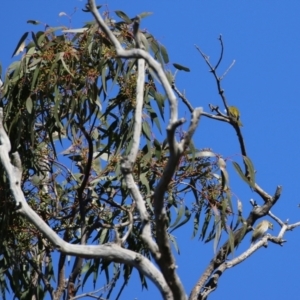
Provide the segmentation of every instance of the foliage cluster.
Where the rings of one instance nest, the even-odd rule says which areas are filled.
[[[129,195],[120,170],[120,158],[130,152],[132,145],[136,91],[137,59],[119,59],[111,42],[95,22],[89,22],[81,29],[69,29],[65,27],[46,27],[36,32],[26,32],[18,43],[14,55],[24,48],[21,58],[10,65],[2,87],[0,105],[4,110],[5,116],[4,125],[12,144],[12,152],[19,151],[23,165],[22,186],[27,202],[65,241],[75,244],[101,244],[116,241],[130,230],[130,234],[123,246],[151,258],[149,251],[140,238],[141,224],[136,208]],[[69,295],[75,295],[80,284],[84,285],[88,278],[92,278],[95,286],[101,271],[105,274],[108,286],[108,298],[118,279],[123,278],[125,284],[130,276],[132,268],[100,259],[85,259],[80,266],[76,258],[71,274],[66,274],[64,269],[69,257],[61,253],[58,259],[58,273],[54,272],[55,255],[53,246],[26,220],[18,216],[8,188],[7,178],[1,168],[0,181],[0,234],[2,243],[0,254],[0,286],[3,299],[8,291],[13,291],[15,298],[30,299],[35,296],[41,299],[49,292],[62,289],[66,283],[61,281],[68,276],[75,289]],[[164,205],[168,216],[169,238],[179,252],[178,246],[171,232],[189,221],[193,221],[193,235],[207,241],[215,239],[216,247],[223,229],[229,233],[237,227],[242,218],[236,218],[237,223],[228,223],[228,216],[234,221],[229,189],[220,168],[218,156],[209,149],[197,150],[191,143],[181,160],[166,193]],[[164,171],[169,154],[169,146],[164,138],[166,111],[166,97],[153,70],[148,66],[144,91],[143,119],[142,128],[142,143],[133,172],[134,178],[146,203],[147,210],[153,220],[153,192]],[[115,21],[107,11],[103,13],[105,21],[125,49],[132,49],[136,47],[132,25],[133,21],[124,12],[115,11],[120,21]],[[174,74],[170,66],[167,50],[148,31],[141,31],[143,47],[163,65],[171,84]],[[179,129],[176,134],[179,140],[184,136],[184,131]],[[190,192],[195,200],[186,201],[185,197]],[[151,227],[154,239],[156,233],[155,222]],[[188,71],[185,67],[175,64],[176,69]],[[146,281],[141,273],[141,284],[146,287]],[[31,24],[42,27],[39,22],[30,20]],[[144,18],[149,13],[142,13],[139,17]]]

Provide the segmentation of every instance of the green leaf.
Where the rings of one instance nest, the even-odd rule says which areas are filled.
[[[141,42],[144,46],[145,51],[149,52],[149,45],[148,41],[143,32],[140,32],[139,34],[141,41]]]
[[[255,185],[253,183],[249,182],[249,181],[245,175],[244,174],[241,168],[238,163],[237,163],[233,161],[233,163],[232,161],[234,167],[238,174],[250,187],[255,188]]]
[[[55,103],[54,110],[54,116],[56,124],[56,126],[61,127],[59,128],[63,129],[63,127],[60,121],[60,119],[58,113],[61,102],[60,103],[61,97],[61,96],[59,92],[59,90],[57,86],[55,86],[54,94],[55,98],[54,99]],[[60,131],[59,132],[60,134]]]
[[[166,48],[162,45],[160,45],[160,48],[163,59],[165,64],[168,64],[169,62],[169,58]]]
[[[12,55],[12,57],[16,55],[21,51],[23,50],[21,49],[25,47],[25,43],[24,43],[27,37],[29,32],[25,32],[22,36],[15,49]]]
[[[76,29],[70,29],[62,30],[62,32],[67,33],[82,33],[88,30],[88,28],[80,28]]]
[[[215,215],[215,232],[214,243],[213,247],[214,249],[214,253],[218,252],[217,251],[218,245],[221,237],[222,229],[220,217],[219,215]]]
[[[87,272],[90,268],[90,261],[86,262],[88,263],[84,263],[86,264],[83,266],[81,270],[81,274],[83,274]]]
[[[181,205],[177,213],[177,216],[175,222],[169,227],[171,228],[177,225],[182,217],[184,213],[185,209],[186,208],[182,205]]]
[[[101,78],[103,90],[106,96],[107,94],[107,88],[106,73],[106,68],[107,64],[106,64],[102,66],[101,74]]]
[[[90,12],[90,10],[87,6],[87,9],[82,9],[83,12]],[[102,6],[103,5],[98,5],[96,7],[98,11]]]
[[[119,10],[115,11],[116,15],[128,24],[131,24],[132,22],[132,20],[122,11]]]
[[[154,95],[154,99],[155,99],[160,112],[160,114],[163,120],[164,118],[164,102],[165,98],[162,94],[155,92]]]
[[[249,157],[245,156],[243,156],[243,159],[247,167],[247,169],[249,173],[251,186],[254,186],[255,184],[255,171],[254,166],[252,162]]]
[[[137,15],[140,19],[142,19],[153,14],[153,12],[144,12]]]
[[[203,240],[205,238],[206,232],[208,228],[209,223],[211,219],[211,211],[209,210],[206,214],[206,215],[202,229],[202,231],[200,237]]]
[[[26,101],[26,108],[29,114],[33,113],[32,112],[32,109],[33,105],[31,97],[28,97]]]
[[[86,281],[90,275],[94,272],[94,265],[91,265],[91,263],[89,260],[84,266],[81,272],[81,274],[84,274],[85,272],[85,275],[83,279],[82,286],[84,286],[86,282]]]
[[[237,241],[237,247],[243,239],[247,231],[247,229],[248,227],[246,222],[243,222],[242,227],[239,229],[240,231],[239,237]]]
[[[143,121],[142,126],[142,131],[143,133],[149,141],[152,139],[151,130],[149,124],[145,121]]]
[[[41,49],[38,43],[38,41],[34,33],[35,32],[31,32],[32,36],[32,38],[37,49],[41,51]]]
[[[180,252],[176,239],[173,235],[169,234],[169,238],[173,245],[174,245],[175,250],[179,255],[180,253]]]
[[[163,60],[161,55],[161,51],[160,48],[161,50],[159,43],[153,38],[151,39],[150,40],[150,46],[153,52],[154,56],[155,60],[156,58],[163,66]]]
[[[225,160],[221,157],[219,157],[218,160],[218,166],[221,171],[222,179],[222,186],[223,190],[227,190],[227,189],[229,185],[229,177],[228,173],[226,169],[226,164]]]
[[[155,156],[159,162],[160,158],[161,160],[162,150],[161,146],[158,140],[154,139],[153,143],[155,148]]]
[[[21,69],[22,65],[20,61],[17,61],[13,63],[9,68],[9,72],[12,72],[13,70],[13,75],[10,81],[12,82],[10,83],[13,83],[17,82],[20,78],[22,74],[22,70]],[[15,69],[12,70],[11,68],[14,64]]]
[[[167,78],[170,85],[172,85],[174,81],[174,77],[171,71],[166,71],[165,73]]]
[[[235,240],[234,235],[232,231],[233,230],[229,230],[228,232],[229,234],[228,245],[229,243],[229,248],[231,252],[232,256],[234,256],[235,244]]]
[[[217,225],[213,224],[213,226],[211,230],[208,235],[208,236],[205,240],[204,242],[207,243],[214,239],[216,235],[215,230],[215,226]]]
[[[67,28],[66,26],[59,26],[57,27],[48,27],[46,31],[45,30],[45,34],[48,33],[52,33],[56,31],[68,29]],[[57,38],[61,37],[62,38],[65,36],[57,36]]]
[[[37,40],[39,45],[43,45],[44,42],[49,40],[48,39],[47,37],[46,37],[44,32],[42,31],[38,31],[36,34]]]
[[[190,72],[190,69],[189,68],[176,63],[173,63],[173,65],[176,69],[188,72]]]
[[[149,112],[152,123],[154,122],[157,128],[162,135],[162,130],[160,124],[159,119],[156,112],[152,109],[153,108],[145,105],[145,107],[147,110]]]
[[[226,199],[227,201],[226,202],[228,205],[232,213],[233,213],[233,207],[231,199],[231,195],[230,192],[226,192]],[[228,208],[226,207],[224,211]]]
[[[27,20],[27,23],[30,24],[36,25],[40,24],[40,22],[35,20]]]
[[[40,69],[38,65],[35,69],[32,80],[31,85],[31,89],[32,91],[35,89],[36,83],[37,78],[38,80],[38,76]]]
[[[104,229],[103,228],[99,238],[99,243],[100,245],[105,243],[107,241],[108,233],[109,235],[109,230],[105,228]]]
[[[36,68],[32,68],[34,67],[43,60],[42,59],[41,57],[38,58],[33,58],[31,61],[31,62],[28,66],[29,71],[31,71]]]
[[[192,238],[194,238],[195,237],[197,233],[199,228],[200,216],[200,211],[197,211],[194,218],[193,222],[194,226],[193,227],[193,231]]]
[[[142,173],[140,176],[141,183],[146,187],[147,193],[148,194],[150,194],[151,190],[149,184],[149,182],[147,178],[147,171],[146,173]]]
[[[120,58],[116,58],[116,61],[117,69],[115,65],[116,72],[115,70],[115,75],[112,83],[112,87],[110,88],[113,88],[119,77],[120,76],[120,72],[123,66],[122,60]]]
[[[58,52],[58,60],[62,60],[61,61],[66,71],[67,71],[73,78],[74,76],[70,71],[64,60],[64,58],[63,58],[65,53],[64,52],[60,52],[59,54]]]
[[[31,296],[30,289],[26,289],[28,290],[23,291],[21,295],[20,300],[23,300],[30,299],[34,296],[32,294]]]
[[[150,68],[148,69],[149,73],[154,80],[161,84],[161,81],[160,80],[152,68]]]
[[[185,217],[179,224],[175,226],[176,222],[175,220],[175,223],[170,227],[174,227],[170,232],[170,233],[177,229],[188,222],[189,221],[191,216],[191,212],[189,210],[187,206],[186,205],[184,210],[185,214]]]

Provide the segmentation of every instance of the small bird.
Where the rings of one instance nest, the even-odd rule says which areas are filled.
[[[273,224],[270,222],[266,220],[264,220],[258,224],[254,230],[252,234],[251,245],[251,247],[254,243],[256,241],[262,237],[268,229],[274,230],[273,229]]]
[[[228,106],[228,116],[230,117],[237,122],[238,126],[242,127],[243,126],[240,120],[240,113],[237,107],[233,106]]]

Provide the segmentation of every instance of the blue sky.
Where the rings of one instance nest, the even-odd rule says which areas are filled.
[[[300,2],[296,0],[282,1],[276,0],[226,1],[174,0],[146,1],[106,1],[110,10],[122,10],[132,17],[137,14],[146,11],[152,11],[153,15],[143,20],[141,27],[150,31],[168,50],[170,61],[185,65],[191,69],[190,73],[180,72],[177,76],[178,89],[184,90],[193,106],[202,106],[208,112],[208,103],[222,105],[216,89],[215,83],[207,67],[194,46],[196,44],[210,57],[212,62],[217,62],[220,48],[217,38],[222,33],[225,48],[224,58],[220,71],[225,71],[232,61],[237,61],[222,83],[229,103],[239,107],[243,124],[242,130],[248,153],[254,164],[257,171],[257,181],[268,193],[273,194],[278,184],[283,186],[282,196],[272,211],[279,217],[292,223],[300,220],[298,188],[300,160],[298,153],[300,125],[299,71],[300,61]],[[288,242],[282,247],[272,244],[266,249],[261,249],[243,263],[225,272],[220,281],[217,291],[212,294],[210,299],[283,299],[299,299],[300,239],[300,228],[296,228],[292,233],[288,232],[284,237]],[[19,39],[25,31],[38,29],[25,21],[32,19],[54,26],[69,25],[69,18],[57,16],[61,11],[71,15],[77,6],[77,11],[72,17],[71,27],[76,28],[81,27],[84,21],[91,20],[92,16],[81,11],[86,2],[77,0],[52,1],[32,0],[28,1],[12,0],[1,3],[0,17],[1,61],[4,71],[11,62],[11,56]],[[181,255],[176,257],[179,273],[188,293],[213,256],[213,245],[200,242],[197,238],[191,240],[192,223],[174,232],[180,247]],[[203,118],[195,135],[195,142],[198,147],[208,147],[230,159],[239,160],[239,146],[233,129],[226,124]],[[229,163],[231,188],[236,196],[242,200],[245,214],[251,209],[249,202],[251,197],[261,203],[259,198],[240,180]],[[142,292],[134,274],[132,280],[121,299],[159,299],[159,295],[151,283],[149,292]],[[250,242],[247,237],[236,253],[249,248]],[[187,109],[183,109],[180,116],[189,116]],[[280,227],[275,223],[274,234],[278,234]]]

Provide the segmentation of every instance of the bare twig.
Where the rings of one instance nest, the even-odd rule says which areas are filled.
[[[223,74],[220,78],[220,81],[224,80],[223,79],[234,65],[235,64],[235,60],[233,60],[233,62],[231,64]]]
[[[220,42],[221,47],[220,56],[218,61],[214,69],[215,69],[216,71],[219,66],[222,60],[224,51],[224,46],[222,36],[221,34],[218,39]]]
[[[182,100],[187,107],[191,113],[192,113],[194,109],[191,104],[188,100],[177,88],[175,84],[175,79],[172,83],[172,87],[173,89],[179,97],[181,100],[182,98]]]

